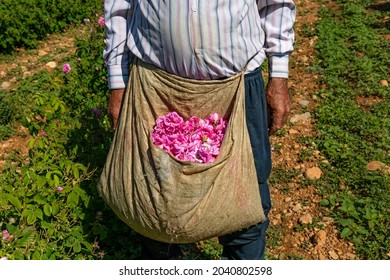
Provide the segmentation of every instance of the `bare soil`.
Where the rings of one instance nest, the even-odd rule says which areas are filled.
[[[271,142],[275,149],[273,153],[273,169],[278,168],[298,174],[287,184],[275,184],[271,189],[271,194],[273,206],[269,216],[271,222],[270,231],[275,232],[282,238],[278,243],[271,236],[268,241],[269,245],[269,254],[272,258],[283,259],[303,259],[307,260],[340,259],[356,259],[355,250],[352,244],[340,238],[340,233],[336,228],[330,215],[319,208],[319,203],[322,199],[313,185],[307,185],[302,182],[305,178],[307,170],[313,167],[318,167],[319,161],[328,162],[315,147],[315,144],[298,141],[304,137],[308,138],[315,135],[313,112],[315,111],[317,98],[316,93],[320,88],[317,81],[319,77],[310,70],[315,57],[315,43],[317,38],[303,36],[303,30],[308,28],[314,30],[319,6],[316,1],[304,0],[296,0],[297,10],[297,15],[295,28],[296,42],[295,50],[291,56],[289,85],[293,104],[290,121],[285,127],[286,133],[283,137],[271,136]],[[307,112],[311,113],[311,117],[307,120],[291,122],[293,117]],[[303,100],[309,101],[306,107],[300,104]],[[305,152],[307,156],[302,156]]]

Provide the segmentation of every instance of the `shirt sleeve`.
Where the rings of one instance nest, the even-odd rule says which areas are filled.
[[[129,67],[130,63],[133,59],[133,55],[128,48],[127,43],[130,21],[133,13],[133,1],[125,0],[104,0],[104,7],[105,29],[106,33],[105,44],[106,46],[103,52],[103,58],[108,68],[108,79],[109,83],[108,85],[110,89],[118,89],[125,88],[127,85],[129,74]]]
[[[296,6],[292,0],[257,0],[257,3],[261,21],[261,25],[266,35],[264,48],[268,58],[269,66],[269,77],[277,77],[288,78],[288,72],[289,54],[293,51],[294,37],[294,32],[293,27],[296,15]]]

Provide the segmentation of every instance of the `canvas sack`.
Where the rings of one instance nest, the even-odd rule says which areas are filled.
[[[126,224],[139,233],[152,239],[169,243],[190,243],[218,236],[249,227],[265,219],[261,203],[254,161],[245,119],[244,73],[221,80],[196,80],[183,78],[166,72],[151,65],[138,61],[132,67],[128,86],[124,99],[117,127],[98,186],[99,192],[109,206]],[[153,144],[151,134],[157,118],[174,110],[185,119],[195,116],[203,119],[210,114],[216,112],[229,122],[218,156],[213,163],[197,163],[180,161]]]

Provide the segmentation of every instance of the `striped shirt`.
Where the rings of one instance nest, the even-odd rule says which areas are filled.
[[[260,66],[266,58],[269,63],[269,76],[274,77],[288,77],[288,61],[289,53],[293,50],[294,36],[293,27],[296,12],[295,5],[292,0],[105,0],[104,8],[106,29],[106,47],[103,53],[103,57],[108,66],[109,84],[110,89],[117,89],[126,87],[129,74],[129,66],[133,61],[137,57],[162,69],[174,74],[193,79],[217,79],[231,76],[241,71],[247,66],[247,72],[252,71]]]

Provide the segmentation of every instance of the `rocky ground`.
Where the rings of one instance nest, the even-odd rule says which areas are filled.
[[[287,184],[281,179],[281,183],[274,184],[271,190],[273,205],[270,215],[271,224],[270,231],[275,231],[282,239],[278,242],[272,242],[272,234],[269,240],[269,254],[272,258],[283,259],[292,259],[296,258],[310,260],[337,259],[356,259],[355,251],[353,245],[340,237],[340,233],[336,228],[331,217],[328,216],[319,209],[318,204],[322,199],[314,186],[301,183],[306,177],[315,180],[321,177],[321,169],[317,166],[320,161],[327,163],[327,161],[315,147],[314,143],[308,143],[300,140],[315,135],[313,113],[316,107],[317,98],[316,93],[319,88],[317,81],[318,77],[309,70],[314,59],[315,53],[314,47],[317,37],[304,37],[304,29],[314,29],[319,5],[316,1],[304,0],[296,0],[297,10],[297,16],[295,29],[296,33],[296,45],[295,50],[291,57],[291,69],[289,83],[293,105],[290,118],[283,136],[272,136],[271,140],[274,148],[273,157],[274,170],[282,170],[290,173],[282,172],[278,176],[285,174],[297,174]]]
[[[321,198],[314,186],[301,183],[306,177],[315,180],[321,177],[321,170],[317,167],[320,161],[327,163],[326,159],[315,148],[315,144],[302,143],[301,139],[315,135],[313,113],[316,107],[316,93],[319,88],[317,81],[318,77],[311,72],[309,68],[314,59],[316,37],[304,37],[304,30],[308,28],[315,28],[319,4],[314,1],[306,0],[296,0],[297,7],[296,34],[296,42],[295,51],[291,57],[291,71],[289,83],[293,105],[290,119],[281,135],[271,137],[273,149],[273,160],[274,172],[279,172],[274,177],[279,180],[274,183],[271,189],[273,208],[270,214],[271,222],[268,243],[268,256],[273,259],[303,259],[307,260],[326,259],[356,259],[355,251],[353,245],[340,237],[340,233],[336,228],[331,217],[319,209],[318,204]],[[0,61],[0,80],[1,88],[12,91],[12,86],[17,83],[19,79],[32,74],[40,69],[45,68],[49,71],[58,66],[63,56],[75,50],[73,43],[74,34],[51,35],[49,40],[42,43],[39,49],[29,52],[21,50],[18,57],[12,61]],[[15,151],[24,154],[28,151],[27,145],[28,135],[26,128],[19,127],[20,134],[0,143],[0,171],[7,155]],[[294,174],[290,181],[285,178],[289,174]]]

